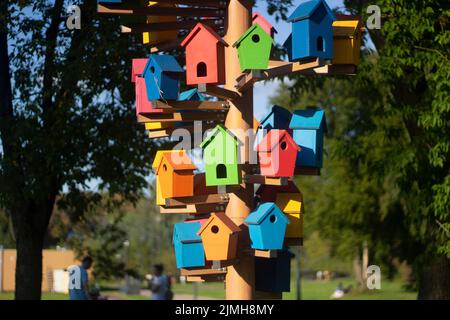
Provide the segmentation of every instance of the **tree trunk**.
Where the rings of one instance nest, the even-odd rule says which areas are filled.
[[[419,286],[418,299],[423,300],[450,300],[450,259],[443,256],[441,256],[430,261],[430,263],[422,267],[419,276]]]

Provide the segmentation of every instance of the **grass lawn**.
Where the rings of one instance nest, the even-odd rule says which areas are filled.
[[[414,300],[417,296],[417,292],[410,292],[403,290],[401,281],[382,281],[380,290],[367,290],[362,292],[354,289],[343,298],[350,300]],[[352,279],[348,279],[340,280],[320,281],[304,280],[301,284],[301,298],[304,300],[328,300],[340,281],[346,287],[351,284],[354,284]],[[224,299],[225,296],[223,283],[198,283],[197,295],[200,297],[208,297],[218,299]],[[139,295],[127,295],[122,292],[115,290],[102,290],[102,295],[111,296],[125,300],[149,300],[149,296]],[[175,284],[173,288],[174,293],[188,297],[192,297],[194,290],[194,284],[190,283],[186,284]],[[52,293],[43,293],[42,300],[67,300],[68,296],[64,294]],[[283,299],[290,300],[295,299],[295,285],[293,281],[291,284],[291,292],[283,294]],[[0,300],[12,300],[14,295],[11,293],[0,293]]]

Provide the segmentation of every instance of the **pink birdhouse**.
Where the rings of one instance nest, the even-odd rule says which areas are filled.
[[[256,23],[262,27],[266,33],[267,33],[273,38],[275,33],[277,33],[276,29],[272,26],[272,25],[263,15],[258,12],[255,12],[252,17],[252,24],[254,24]]]
[[[164,111],[163,109],[157,109],[153,108],[152,103],[152,102],[148,100],[145,79],[139,76],[138,75],[135,79],[135,83],[136,105],[136,115],[150,113],[160,113]]]
[[[148,60],[147,58],[138,58],[136,59],[132,59],[132,73],[131,80],[133,83],[136,82],[136,77],[141,76],[146,65]]]
[[[269,177],[290,177],[294,176],[295,164],[297,155],[300,150],[300,148],[286,130],[273,129],[267,133],[257,147],[258,156],[260,165],[261,175]]]

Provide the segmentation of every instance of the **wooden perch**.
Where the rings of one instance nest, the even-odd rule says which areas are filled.
[[[178,4],[194,6],[199,7],[222,8],[226,8],[226,1],[222,0],[205,0],[207,1],[199,0],[161,0],[157,3],[164,4]]]
[[[225,193],[226,194],[212,194],[195,196],[191,197],[173,198],[169,198],[165,199],[166,203],[166,207],[170,207],[184,205],[195,204],[193,205],[200,204],[224,204],[228,203],[229,199],[229,195]]]
[[[204,214],[214,212],[222,212],[224,211],[226,206],[223,204],[198,204],[196,205],[190,204],[188,205],[173,207],[160,206],[160,213],[163,214]]]
[[[141,114],[137,116],[138,123],[159,122],[171,122],[200,121],[208,121],[206,120],[215,121],[221,121],[225,120],[225,113],[220,112],[190,112],[182,113],[177,112],[173,113],[161,113],[147,114],[143,115]]]
[[[221,99],[230,100],[234,100],[240,97],[240,96],[237,92],[222,88],[217,86],[205,84],[199,84],[198,86],[198,90],[200,93],[204,93],[213,96],[217,97]]]
[[[121,33],[132,33],[153,32],[157,31],[180,30],[189,30],[193,28],[199,21],[177,21],[175,22],[146,23],[127,25],[128,26],[122,25],[121,28]],[[210,26],[210,27],[217,28],[223,25],[223,19],[208,19],[201,22]]]
[[[254,255],[255,257],[266,258],[276,258],[277,256],[277,250],[254,250]]]
[[[152,102],[155,109],[179,110],[218,110],[225,111],[229,109],[229,103],[226,101],[168,101],[167,103],[160,100]]]
[[[188,8],[166,7],[153,6],[145,7],[141,7],[133,5],[121,4],[104,3],[100,3],[97,7],[97,12],[107,14],[131,15],[152,16],[169,16],[192,17],[225,17],[225,11],[221,9],[199,8]]]
[[[303,71],[302,74],[325,75],[331,76],[346,75],[355,75],[358,68],[354,65],[326,65],[324,66],[308,70]]]
[[[181,268],[180,271],[180,275],[183,276],[196,276],[215,275],[226,275],[227,271],[222,269],[191,269]]]
[[[255,83],[259,81],[263,81],[272,79],[278,77],[288,76],[292,74],[303,72],[306,70],[314,69],[324,64],[325,63],[318,58],[315,58],[310,60],[297,62],[271,61],[269,64],[269,69],[265,70],[253,70],[248,73],[244,73],[236,79],[237,83],[235,87],[238,91],[242,92],[247,90],[249,88]]]
[[[249,183],[256,184],[271,185],[280,186],[284,186],[288,184],[289,178],[285,177],[278,178],[272,177],[266,177],[261,175],[253,174],[246,174],[244,177],[244,182]]]

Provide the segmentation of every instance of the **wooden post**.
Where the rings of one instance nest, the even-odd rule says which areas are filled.
[[[226,299],[231,300],[250,300],[254,298],[254,256],[245,253],[249,246],[250,242],[247,229],[243,224],[244,220],[252,210],[254,185],[243,182],[239,189],[230,194],[230,199],[225,213],[239,226],[243,229],[239,237],[238,259],[232,265],[227,268],[226,282]],[[241,147],[239,151],[240,158],[242,163],[248,162],[250,156],[248,151],[250,142],[247,136],[248,130],[253,128],[253,88],[249,88],[241,97],[230,102],[230,108],[226,118],[225,125],[229,130],[237,136],[240,141]],[[243,35],[251,25],[252,1],[244,0],[229,0],[228,3],[225,27],[225,35],[224,40],[231,45]],[[230,45],[225,49],[226,73],[225,89],[236,91],[235,86],[236,80],[241,73],[237,50]],[[243,176],[246,172],[242,172]]]

